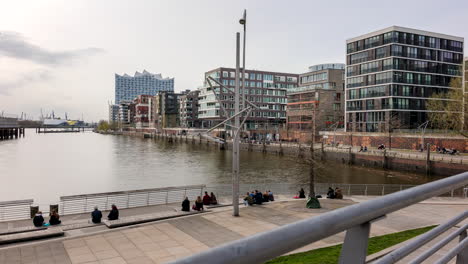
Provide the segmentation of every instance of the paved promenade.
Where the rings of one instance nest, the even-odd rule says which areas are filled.
[[[15,245],[0,249],[0,264],[29,263],[108,263],[116,264],[123,263],[163,263],[196,253],[225,243],[261,232],[345,206],[355,203],[351,200],[331,200],[321,199],[323,209],[304,209],[304,200],[284,201],[277,201],[260,206],[246,207],[241,206],[240,217],[231,217],[231,207],[224,207],[215,209],[211,212],[199,215],[184,217],[113,230],[101,229],[95,230],[91,228],[83,229],[81,233],[71,233],[72,237],[68,237],[25,244]],[[455,201],[450,200],[420,203],[391,214],[387,218],[372,224],[371,236],[381,235],[414,228],[437,224],[441,223],[467,209],[467,202],[460,199]],[[294,251],[297,252],[327,246],[342,242],[344,238],[344,232]],[[367,197],[356,197],[356,200],[362,201],[371,198]]]

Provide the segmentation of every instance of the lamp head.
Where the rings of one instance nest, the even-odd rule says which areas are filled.
[[[245,25],[246,23],[246,10],[244,10],[243,16],[239,21],[240,24]]]

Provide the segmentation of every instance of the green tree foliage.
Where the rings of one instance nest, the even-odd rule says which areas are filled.
[[[437,129],[450,130],[461,132],[460,133],[465,136],[468,136],[467,132],[464,132],[462,127],[463,121],[464,116],[467,123],[466,117],[467,119],[468,115],[463,116],[462,112],[467,109],[463,109],[462,100],[463,96],[461,78],[453,78],[450,84],[450,87],[454,88],[445,93],[437,93],[432,95],[430,100],[427,100],[426,105],[427,110],[435,111],[428,113],[428,117],[431,123],[431,126]]]
[[[107,131],[111,128],[110,127],[108,122],[104,120],[100,120],[98,124],[98,128],[97,126],[98,131]]]

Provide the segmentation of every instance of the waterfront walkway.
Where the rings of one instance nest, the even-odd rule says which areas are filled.
[[[94,228],[86,228],[67,233],[68,237],[31,243],[14,245],[0,249],[0,264],[7,263],[80,263],[163,263],[199,252],[243,237],[248,236],[316,215],[361,201],[371,199],[371,197],[353,197],[353,199],[337,200],[321,199],[323,209],[304,209],[305,200],[287,200],[277,201],[260,206],[245,207],[241,206],[240,217],[231,217],[231,207],[216,208],[205,214],[177,218],[130,227],[111,230],[105,229],[101,226]],[[467,208],[468,201],[461,199],[446,199],[439,198],[411,206],[391,214],[372,225],[371,236],[381,235],[400,231],[442,223],[456,215]],[[298,252],[341,243],[344,238],[344,232],[294,251]]]

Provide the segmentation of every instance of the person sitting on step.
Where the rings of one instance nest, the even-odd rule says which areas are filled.
[[[252,195],[247,192],[246,195],[246,197],[244,197],[244,205],[247,206],[251,206],[255,203],[254,202]]]
[[[202,211],[204,210],[203,204],[204,205],[202,200],[200,196],[198,196],[195,202],[195,203],[192,208],[193,210]]]
[[[117,220],[119,217],[119,211],[115,204],[112,204],[111,210],[108,216],[108,220]]]
[[[327,198],[332,199],[336,198],[335,197],[335,193],[334,191],[330,186],[327,193]]]
[[[212,191],[210,197],[211,205],[217,205],[218,203],[216,197]]]
[[[60,217],[58,213],[54,210],[50,213],[49,224],[52,225],[56,225],[61,224],[61,220],[59,220]]]
[[[187,196],[182,203],[182,211],[188,211],[186,212],[190,211],[190,202]]]
[[[34,217],[33,219],[33,223],[35,227],[39,227],[43,226],[44,222],[44,217],[43,219],[42,212],[40,211],[38,211]]]
[[[92,218],[91,221],[96,224],[99,223],[101,223],[102,216],[102,212],[99,210],[97,206],[96,207],[95,205],[94,210],[91,214]]]
[[[210,205],[211,203],[211,198],[205,190],[205,195],[203,197],[203,204],[206,205]]]

